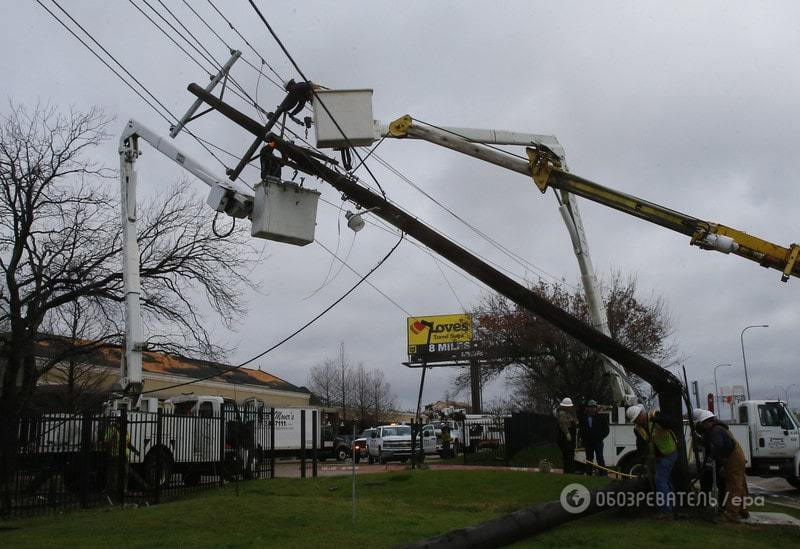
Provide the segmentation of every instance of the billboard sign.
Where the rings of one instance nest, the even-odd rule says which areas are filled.
[[[453,314],[449,315],[438,315],[407,317],[407,332],[408,354],[411,361],[445,361],[464,357],[470,349],[470,343],[473,337],[473,326],[471,316],[467,314]]]

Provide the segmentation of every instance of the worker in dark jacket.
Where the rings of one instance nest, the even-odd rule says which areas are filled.
[[[730,432],[728,426],[717,418],[713,412],[701,409],[694,409],[693,416],[696,426],[705,448],[705,461],[712,460],[717,473],[717,478],[723,481],[718,483],[721,500],[724,504],[724,515],[729,521],[737,522],[741,519],[749,517],[749,513],[745,507],[745,499],[748,493],[745,473],[746,462],[742,448]]]
[[[604,440],[609,434],[610,430],[607,415],[598,413],[597,404],[595,400],[590,400],[586,403],[585,410],[585,414],[580,423],[580,434],[585,448],[587,461],[596,463],[602,467],[605,467],[604,454]],[[600,477],[608,474],[602,469],[598,469]]]

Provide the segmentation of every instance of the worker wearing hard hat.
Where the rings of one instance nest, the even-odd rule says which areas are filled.
[[[571,398],[567,397],[560,402],[557,414],[558,426],[558,445],[562,454],[563,467],[564,473],[572,473],[575,469],[574,464],[575,446],[577,419]]]
[[[678,448],[677,439],[674,432],[675,422],[665,415],[658,411],[648,414],[643,405],[633,405],[626,410],[626,417],[629,421],[634,423],[634,430],[637,441],[637,449],[649,459],[654,460],[654,482],[656,491],[660,496],[659,506],[662,513],[667,514],[673,511],[673,494],[672,472],[678,456]]]
[[[692,416],[705,447],[705,460],[712,459],[717,472],[717,479],[724,479],[724,489],[720,492],[724,506],[724,514],[727,519],[736,522],[743,518],[747,518],[749,514],[745,507],[745,500],[747,496],[747,487],[745,469],[746,463],[743,450],[729,430],[728,426],[717,418],[713,412],[697,408],[693,411]]]
[[[601,467],[597,471],[600,476],[606,476],[604,456],[604,439],[609,435],[610,431],[609,423],[605,414],[598,413],[597,401],[593,400],[589,400],[585,406],[585,414],[581,419],[579,429],[586,451],[586,458],[588,462],[594,462]]]

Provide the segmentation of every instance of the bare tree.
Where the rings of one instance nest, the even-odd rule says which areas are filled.
[[[372,400],[372,377],[373,373],[366,370],[363,363],[359,363],[357,368],[354,369],[352,376],[352,392],[351,405],[357,415],[362,426],[370,422],[370,407]]]
[[[335,382],[337,401],[337,405],[341,408],[342,412],[341,420],[344,421],[347,419],[347,407],[350,405],[353,382],[353,368],[349,363],[345,354],[343,341],[340,345],[340,352],[338,362],[336,366],[336,375]]]
[[[327,359],[312,368],[309,375],[309,388],[321,401],[324,406],[329,407],[333,406],[335,401],[335,390],[337,378],[337,371],[336,364],[332,359]]]
[[[371,402],[370,416],[376,424],[382,421],[386,418],[388,412],[396,408],[396,402],[395,395],[392,393],[390,384],[386,381],[384,371],[376,369],[371,372],[371,382],[372,386],[371,393],[372,404]]]
[[[62,410],[75,412],[88,410],[95,407],[103,397],[104,392],[113,383],[116,372],[93,363],[92,356],[85,347],[93,346],[108,334],[118,333],[119,329],[114,321],[101,316],[91,303],[78,299],[52,311],[42,326],[47,334],[64,334],[60,341],[50,338],[50,348],[57,344],[56,355],[64,358],[47,373],[47,384],[56,390],[48,395],[51,400],[49,408],[57,408]],[[67,351],[81,349],[79,353]]]
[[[549,412],[557,401],[567,396],[580,403],[592,398],[601,402],[611,402],[610,381],[603,372],[601,359],[599,355],[537,316],[492,293],[485,297],[474,313],[476,342],[487,362],[482,368],[483,379],[491,379],[503,372],[507,373],[520,401],[533,410]],[[674,360],[675,350],[668,342],[672,326],[660,298],[652,297],[648,300],[638,296],[634,277],[625,279],[618,274],[613,276],[604,289],[604,298],[612,337],[629,348],[665,366]],[[550,284],[540,281],[533,290],[561,308],[588,322],[589,316],[583,292],[571,289],[561,284]],[[466,371],[457,378],[457,385],[466,386],[470,381]],[[642,380],[629,376],[629,382],[636,386]]]
[[[58,113],[54,108],[39,106],[29,109],[10,104],[10,112],[0,120],[0,270],[4,284],[0,291],[0,325],[8,328],[0,347],[0,360],[4,361],[0,414],[15,418],[33,393],[38,378],[61,360],[122,339],[123,288],[120,261],[122,241],[119,200],[108,192],[106,180],[116,176],[88,159],[88,153],[105,139],[108,120],[101,111]],[[198,311],[198,297],[202,295],[228,326],[243,310],[240,290],[254,285],[247,276],[255,257],[246,232],[238,228],[225,238],[212,231],[209,210],[191,196],[183,182],[139,208],[140,268],[144,295],[142,306],[149,330],[147,341],[152,348],[218,358],[225,350],[213,341]],[[48,337],[41,328],[57,320],[61,310],[76,303],[104,320],[102,330],[92,331],[92,342],[65,350],[65,354],[42,361],[36,360],[35,345]]]

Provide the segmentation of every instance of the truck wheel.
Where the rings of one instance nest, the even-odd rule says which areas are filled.
[[[796,489],[800,489],[800,477],[787,477],[786,479],[789,484]]]
[[[244,470],[243,475],[246,480],[252,480],[260,478],[260,467],[261,461],[255,452],[250,452],[248,458],[247,464]]]
[[[172,475],[173,464],[173,460],[169,451],[161,447],[157,447],[149,452],[144,461],[144,466],[145,480],[152,489],[156,486],[163,487],[167,486]]]
[[[347,449],[343,447],[342,447],[337,450],[336,456],[338,461],[345,461],[348,455]]]

